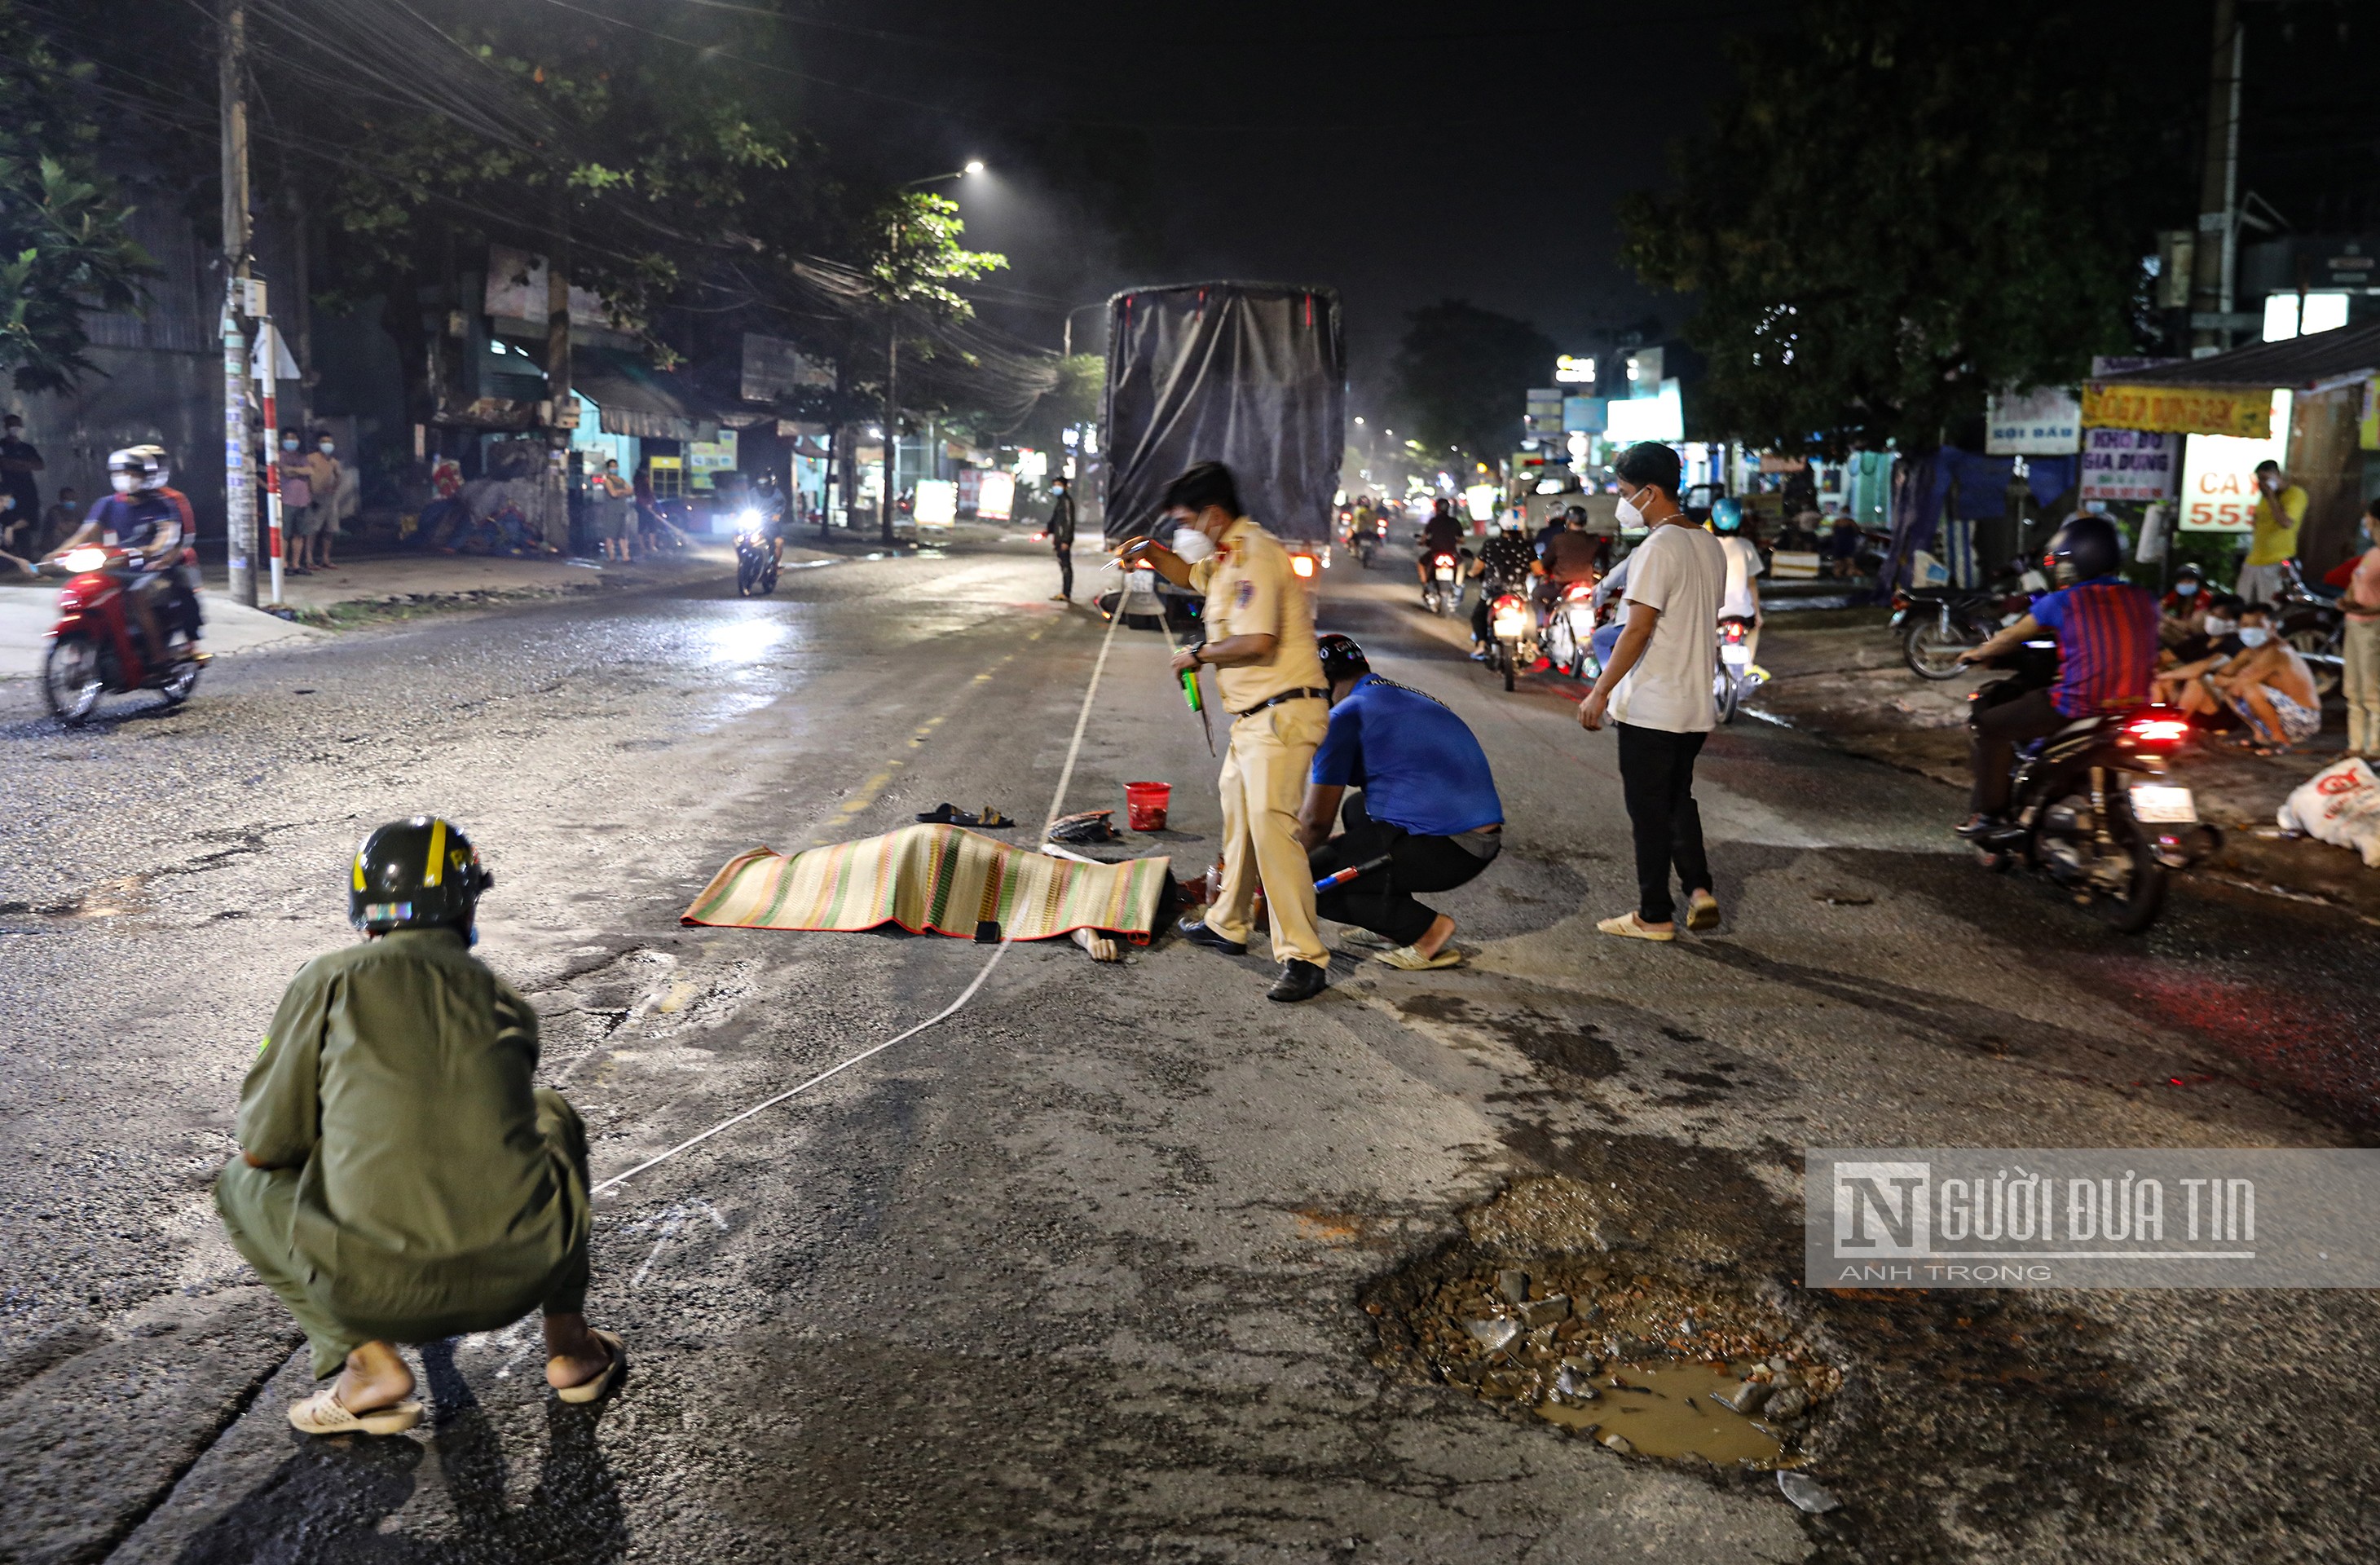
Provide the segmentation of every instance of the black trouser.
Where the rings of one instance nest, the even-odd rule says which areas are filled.
[[[1053,546],[1062,578],[1062,594],[1071,600],[1074,583],[1074,570],[1071,554],[1071,544]]]
[[[1415,836],[1402,828],[1370,819],[1360,794],[1349,796],[1340,815],[1344,832],[1309,852],[1309,867],[1315,879],[1388,855],[1392,863],[1317,896],[1317,910],[1321,917],[1362,927],[1404,946],[1424,937],[1439,915],[1415,899],[1414,893],[1454,889],[1475,878],[1491,860],[1472,853],[1448,836]]]
[[[1974,718],[1971,731],[1971,762],[1973,779],[1970,807],[1977,814],[1998,816],[2008,807],[2014,751],[2021,743],[2055,733],[2071,721],[2056,710],[2047,690],[2037,689],[1983,710]]]
[[[1692,794],[1694,765],[1707,735],[1701,732],[1680,733],[1623,723],[1615,723],[1624,801],[1631,819],[1640,896],[1638,918],[1648,925],[1670,922],[1675,916],[1669,876],[1673,864],[1682,891],[1688,893],[1712,889],[1698,808]]]

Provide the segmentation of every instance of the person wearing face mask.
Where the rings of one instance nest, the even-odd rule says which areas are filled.
[[[2272,630],[2272,615],[2263,604],[2251,604],[2242,611],[2239,637],[2243,649],[2216,671],[2203,676],[2203,685],[2249,725],[2252,746],[2261,754],[2282,754],[2319,734],[2321,723],[2319,693],[2302,656]]]
[[[1670,447],[1648,441],[1627,448],[1613,466],[1622,491],[1616,512],[1621,528],[1649,529],[1627,560],[1626,622],[1592,691],[1578,704],[1579,723],[1592,733],[1609,717],[1617,726],[1619,768],[1634,844],[1639,902],[1634,910],[1598,921],[1597,930],[1612,936],[1668,942],[1675,938],[1675,906],[1670,885],[1672,866],[1688,902],[1686,926],[1700,932],[1720,922],[1693,788],[1694,761],[1717,719],[1713,693],[1717,660],[1715,628],[1727,583],[1727,554],[1717,538],[1692,520],[1676,501],[1682,464]]]
[[[2015,623],[1960,657],[1961,663],[1986,662],[2046,634],[2057,639],[2060,654],[2058,684],[2047,689],[2034,689],[1978,712],[1972,724],[1973,811],[1960,834],[1977,838],[1996,829],[2008,804],[2013,752],[2022,742],[2048,735],[2076,720],[2136,708],[2150,701],[2159,643],[2157,601],[2148,590],[2127,584],[2119,574],[2122,544],[2114,526],[2105,516],[2084,513],[2070,516],[2050,540],[2042,563],[2058,584]]]
[[[294,431],[281,435],[279,461],[285,549],[298,535],[299,521],[310,508],[313,499],[310,471],[301,450],[301,442]],[[288,560],[289,575],[310,575],[301,559]]]
[[[188,657],[202,663],[210,657],[199,648],[203,613],[181,557],[185,545],[196,535],[193,511],[187,497],[167,483],[170,473],[166,452],[152,444],[112,452],[108,460],[112,494],[94,504],[82,525],[44,557],[54,559],[89,544],[109,544],[127,550],[136,561],[116,573],[152,657],[162,657],[165,644],[157,614],[160,607],[170,613],[188,641]]]
[[[2308,510],[2309,499],[2306,490],[2289,481],[2277,462],[2269,460],[2259,463],[2254,474],[2259,494],[2252,519],[2251,540],[2233,590],[2250,602],[2278,602],[2287,583],[2286,566],[2297,554],[2300,528]]]
[[[2204,590],[2203,571],[2195,564],[2185,564],[2176,573],[2174,582],[2161,601],[2160,638],[2168,648],[2175,646],[2202,631],[2210,599]]]
[[[305,510],[296,517],[298,546],[297,567],[331,569],[330,528],[343,469],[335,455],[336,446],[328,430],[316,435],[313,450],[306,455],[304,462],[310,499]]]
[[[2160,653],[2153,698],[2159,703],[2177,707],[2200,717],[2228,713],[2203,684],[2203,676],[2218,670],[2243,650],[2240,620],[2246,607],[2234,594],[2200,594],[2208,601],[2198,630]]]

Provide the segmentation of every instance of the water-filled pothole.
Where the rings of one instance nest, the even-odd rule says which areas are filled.
[[[1774,1463],[1784,1452],[1779,1433],[1732,1406],[1749,1382],[1738,1371],[1753,1367],[1670,1361],[1612,1365],[1597,1375],[1576,1367],[1560,1372],[1555,1388],[1535,1408],[1539,1416],[1621,1450],[1665,1458],[1704,1457],[1719,1463]]]

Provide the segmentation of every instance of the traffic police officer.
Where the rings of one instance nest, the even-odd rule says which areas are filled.
[[[613,1383],[625,1356],[617,1335],[589,1328],[583,1315],[591,1220],[584,1125],[560,1094],[530,1085],[538,1056],[537,1014],[525,999],[471,955],[477,900],[492,880],[465,835],[443,819],[422,817],[381,827],[360,843],[349,874],[350,921],[370,938],[310,962],[289,985],[242,1091],[236,1129],[242,1150],[218,1179],[215,1202],[236,1245],[289,1309],[310,1341],[314,1376],[339,1379],[290,1407],[290,1423],[305,1434],[400,1433],[421,1420],[411,1373],[393,1345],[500,1328],[541,1306],[550,1384],[564,1401],[593,1401]]]
[[[1222,879],[1202,920],[1184,920],[1179,930],[1188,940],[1231,954],[1245,953],[1259,882],[1266,897],[1279,977],[1268,992],[1272,1001],[1299,1001],[1323,991],[1329,957],[1316,927],[1316,897],[1297,819],[1314,752],[1328,730],[1329,691],[1317,651],[1311,599],[1280,541],[1242,514],[1234,479],[1223,464],[1206,461],[1184,471],[1166,491],[1163,508],[1173,522],[1201,533],[1216,545],[1215,554],[1194,564],[1152,540],[1136,540],[1122,552],[1125,569],[1145,566],[1205,594],[1206,642],[1176,654],[1176,675],[1203,664],[1215,667],[1221,703],[1234,717],[1220,784],[1223,822]]]

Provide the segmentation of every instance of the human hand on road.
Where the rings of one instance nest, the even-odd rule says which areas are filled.
[[[1606,714],[1609,698],[1599,688],[1591,691],[1577,706],[1581,726],[1590,732],[1600,730]]]

